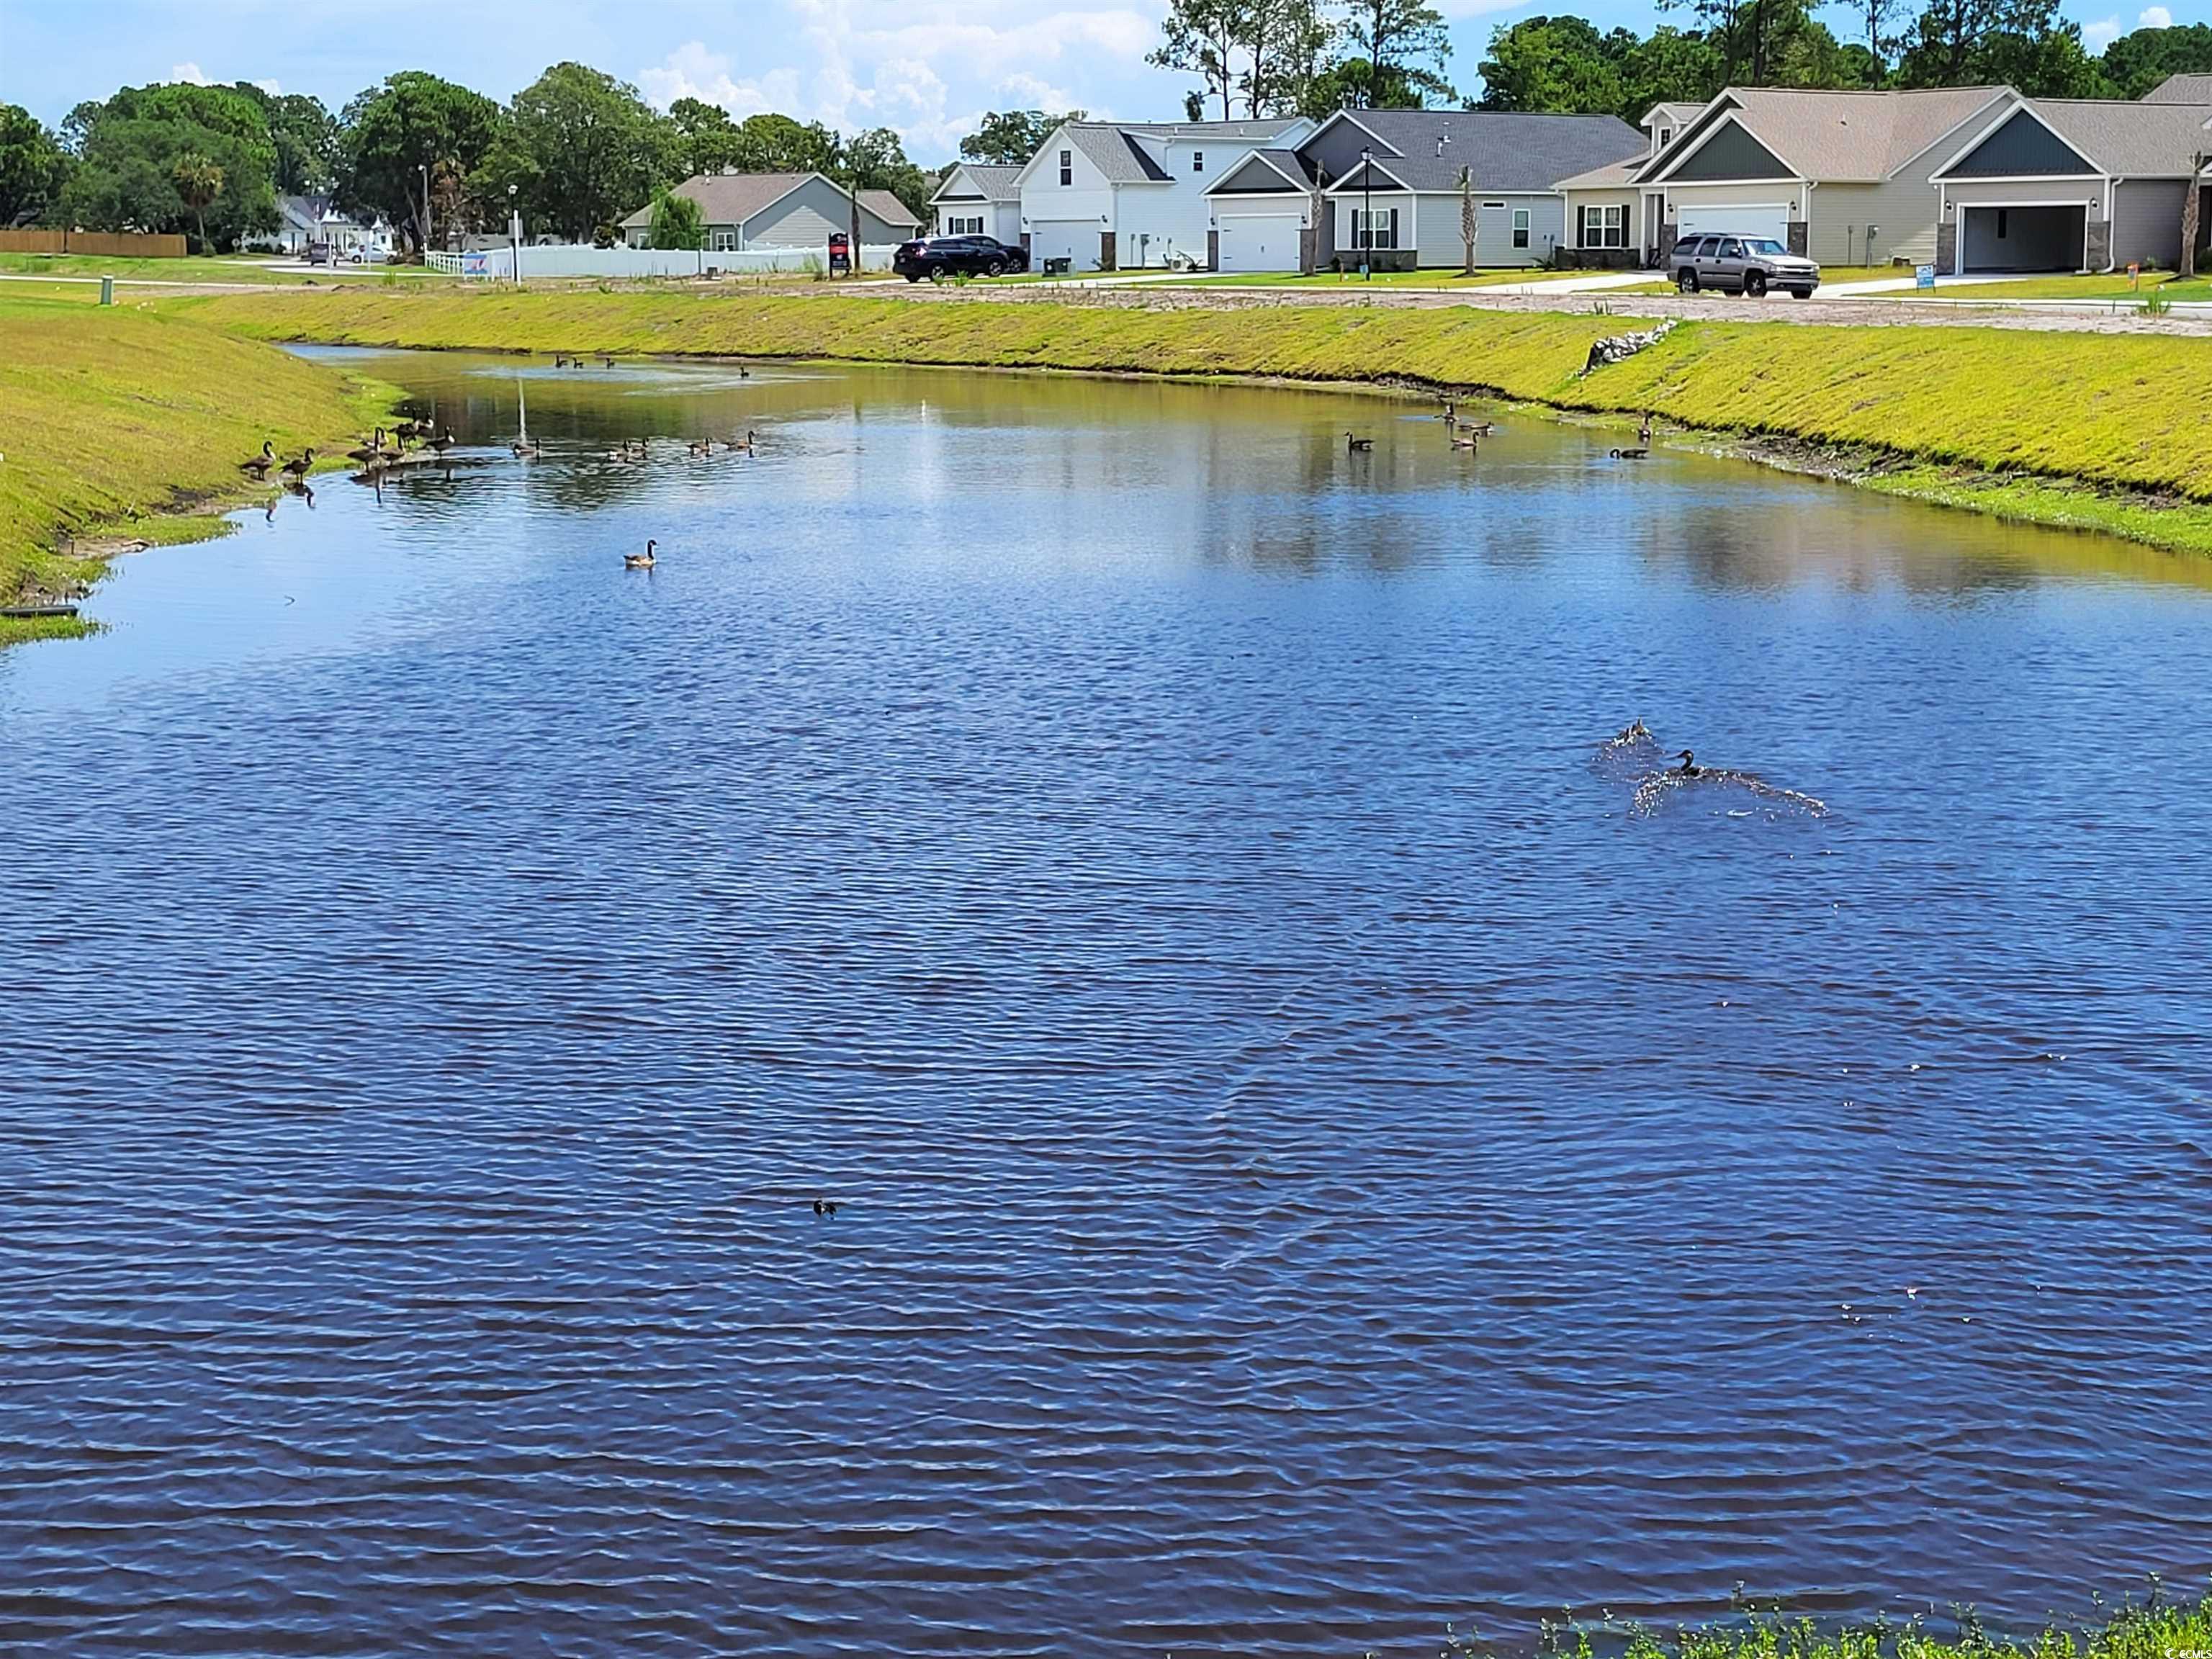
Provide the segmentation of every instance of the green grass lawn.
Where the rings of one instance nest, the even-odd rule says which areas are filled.
[[[1432,268],[1407,271],[1377,271],[1364,279],[1357,273],[1318,272],[1308,276],[1296,274],[1236,273],[1204,276],[1188,279],[1192,285],[1229,287],[1278,287],[1297,289],[1370,286],[1404,288],[1477,288],[1603,276],[1609,273],[1597,270],[1553,270],[1542,268],[1518,268],[1480,270],[1471,278],[1451,268]]]
[[[4,454],[0,454],[0,603],[56,592],[97,575],[98,562],[62,555],[62,538],[114,532],[152,541],[178,539],[178,522],[147,515],[237,500],[252,492],[237,466],[268,438],[285,454],[310,445],[338,452],[383,416],[392,390],[355,381],[280,350],[132,305],[111,307],[24,296],[0,285],[0,409],[7,411]],[[0,620],[0,642],[68,631],[70,626]]]
[[[2061,275],[1953,286],[1940,282],[1933,295],[1916,292],[1911,297],[1969,301],[1986,299],[2068,299],[2111,301],[2138,304],[2154,293],[2170,301],[2212,301],[2212,279],[2202,276],[2185,283],[2170,272],[2143,272],[2134,286],[2123,270],[2113,274]]]
[[[270,256],[189,256],[177,258],[108,258],[95,255],[0,253],[0,274],[65,277],[113,276],[118,283],[229,283],[281,286],[331,282],[331,271],[325,267],[310,273],[278,271],[266,268]],[[443,273],[412,267],[340,266],[341,280],[380,282],[386,278],[413,283],[453,281]]]

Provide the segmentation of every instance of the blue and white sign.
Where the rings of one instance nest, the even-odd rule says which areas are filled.
[[[1932,264],[1916,266],[1916,287],[1922,289],[1933,289],[1936,285],[1936,266]]]

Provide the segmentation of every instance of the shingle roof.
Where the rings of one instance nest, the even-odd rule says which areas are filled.
[[[2181,178],[2189,175],[2191,157],[2212,147],[2203,127],[2209,112],[2204,107],[2176,103],[2136,103],[2106,100],[2031,100],[2029,106],[2081,155],[2110,174],[2118,176]]]
[[[2174,74],[2145,96],[2142,101],[2164,105],[2179,104],[2212,106],[2212,74]]]
[[[1725,95],[1738,123],[1802,178],[1818,181],[1875,182],[1887,179],[1906,162],[2007,94],[2002,87],[1974,87],[1896,91],[1827,91],[1731,88]],[[1666,159],[1686,153],[1679,140]]]
[[[1476,189],[1490,192],[1549,192],[1560,179],[1610,162],[1626,161],[1648,150],[1649,138],[1614,116],[1430,110],[1359,110],[1352,118],[1395,154],[1377,155],[1377,165],[1415,191],[1455,191],[1462,168],[1470,168]]]
[[[1280,117],[1225,121],[1104,124],[1158,137],[1205,141],[1208,139],[1258,141],[1274,140],[1301,124],[1302,118]]]
[[[1164,182],[1171,177],[1121,127],[1110,125],[1073,123],[1066,130],[1072,145],[1083,153],[1110,183]]]
[[[1705,104],[1683,102],[1662,102],[1654,105],[1652,111],[1647,112],[1646,120],[1656,115],[1662,120],[1671,122],[1678,126],[1692,119],[1705,108]]]
[[[1626,188],[1634,184],[1639,166],[1644,158],[1640,156],[1626,161],[1615,162],[1556,181],[1559,187],[1564,189]]]
[[[809,179],[823,176],[808,173],[697,175],[676,186],[673,192],[699,202],[703,221],[708,224],[742,224]],[[890,226],[918,226],[921,221],[891,191],[864,189],[859,192],[860,205]],[[650,226],[652,213],[650,204],[622,220],[624,228]]]
[[[1018,201],[1019,193],[1018,181],[1022,166],[961,162],[953,167],[934,199],[968,199],[965,196],[950,198],[945,194],[955,178],[963,178],[972,183],[988,202],[1001,203]]]

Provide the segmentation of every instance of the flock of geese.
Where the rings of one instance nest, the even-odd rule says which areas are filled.
[[[1443,402],[1439,416],[1445,425],[1451,449],[1471,455],[1479,453],[1480,440],[1495,434],[1498,429],[1494,422],[1462,420],[1456,401],[1448,398]],[[1650,456],[1653,431],[1653,417],[1647,412],[1643,416],[1637,445],[1613,447],[1607,453],[1613,459],[1643,459]],[[1345,435],[1347,452],[1355,454],[1371,453],[1375,448],[1375,439],[1347,431]]]

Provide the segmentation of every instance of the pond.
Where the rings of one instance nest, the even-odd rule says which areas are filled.
[[[1680,453],[1615,461],[1620,434],[1505,411],[1476,452],[1454,451],[1429,404],[1342,392],[827,368],[366,356],[460,436],[454,468],[374,490],[334,476],[219,542],[131,557],[94,599],[104,636],[0,654],[0,824],[14,853],[0,1073],[0,1644],[70,1654],[1433,1654],[1449,1620],[1522,1650],[1559,1607],[1668,1620],[1724,1614],[1735,1583],[1826,1616],[1975,1603],[2014,1624],[2207,1567],[2212,1149],[2203,741],[2212,597],[2201,567]],[[1718,775],[1653,782],[1684,748]]]

